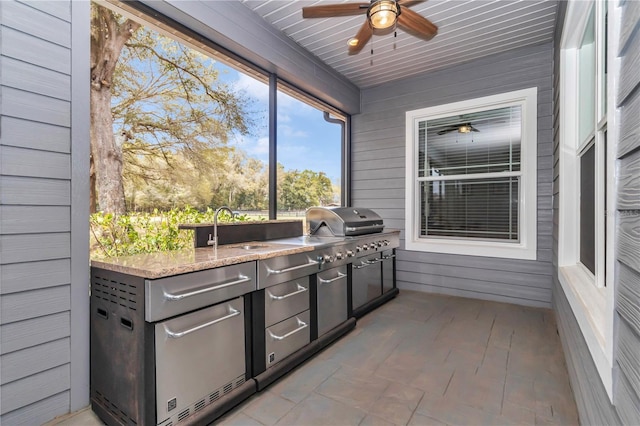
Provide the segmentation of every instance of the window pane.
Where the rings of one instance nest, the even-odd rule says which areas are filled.
[[[342,125],[325,120],[324,111],[299,100],[289,94],[279,90],[277,101],[278,112],[277,116],[278,206],[277,219],[303,219],[305,209],[311,206],[341,205]]]
[[[419,176],[438,176],[520,171],[521,131],[521,106],[513,106],[503,108],[430,120],[423,126],[424,122],[420,123],[418,131],[419,145]]]
[[[421,236],[426,237],[442,236],[451,237],[517,241],[519,239],[518,232],[518,219],[519,177],[506,177],[504,178],[439,181],[421,182]]]
[[[582,264],[595,274],[595,145],[593,145],[580,157],[580,260]]]
[[[583,143],[595,129],[595,72],[596,68],[595,63],[596,54],[595,35],[595,21],[594,8],[592,8],[579,50],[578,64],[579,84],[579,109],[578,113],[579,119],[579,144]]]

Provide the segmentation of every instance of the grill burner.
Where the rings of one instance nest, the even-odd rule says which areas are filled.
[[[381,217],[370,209],[363,208],[343,207],[337,207],[333,208],[325,207],[311,207],[306,212],[306,219],[310,229],[310,234],[321,236],[331,236],[342,237],[378,233],[384,229],[384,225]]]

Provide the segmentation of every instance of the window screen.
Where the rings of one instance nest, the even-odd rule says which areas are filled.
[[[521,106],[517,105],[467,114],[422,121],[418,125],[418,178],[420,182],[421,214],[420,235],[424,237],[437,237],[519,241],[519,203],[521,187],[521,141],[522,127]]]
[[[592,272],[595,274],[595,214],[596,210],[595,201],[595,145],[591,145],[580,158],[580,262]]]

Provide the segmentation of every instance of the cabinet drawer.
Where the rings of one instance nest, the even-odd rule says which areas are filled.
[[[301,253],[271,258],[258,261],[258,288],[261,289],[302,277],[314,274],[318,271],[318,261],[316,252]]]
[[[310,314],[308,310],[274,325],[265,330],[266,363],[267,369],[310,342]]]
[[[153,322],[184,313],[243,295],[256,290],[256,266],[255,261],[239,264],[152,280],[145,280],[145,321]]]
[[[270,287],[265,290],[265,326],[268,327],[299,313],[309,309],[309,278],[306,276],[301,278],[283,283]]]
[[[345,265],[337,268],[333,268],[322,272],[317,275],[318,284],[317,289],[317,296],[318,336],[321,336],[338,325],[347,320],[348,316],[348,312],[347,295],[348,291],[347,280],[347,269]]]

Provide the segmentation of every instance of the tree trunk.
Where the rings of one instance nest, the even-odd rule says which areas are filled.
[[[91,185],[91,198],[98,201],[100,210],[110,213],[120,214],[125,213],[125,207],[124,188],[122,180],[122,147],[116,141],[113,131],[113,119],[111,111],[111,87],[114,71],[123,46],[141,25],[128,19],[121,23],[118,17],[110,10],[92,3],[91,54],[91,91],[90,106],[91,128],[90,136],[91,156],[94,172],[95,185]]]

